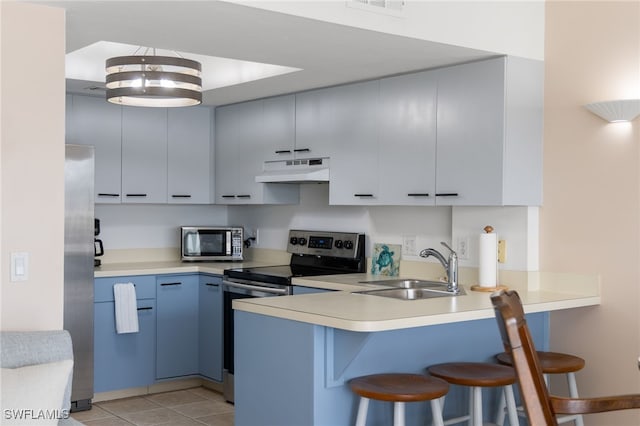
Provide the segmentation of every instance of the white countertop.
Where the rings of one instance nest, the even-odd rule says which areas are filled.
[[[193,273],[206,273],[222,275],[225,269],[236,268],[262,266],[268,266],[272,263],[267,263],[254,261],[234,262],[184,262],[178,260],[174,261],[146,262],[118,263],[105,264],[95,268],[94,273],[94,278],[136,275],[151,275],[170,274]]]
[[[233,308],[238,310],[347,330],[364,332],[381,331],[449,323],[488,318],[493,318],[494,314],[488,292],[471,291],[469,285],[461,284],[467,295],[418,300],[401,300],[378,296],[352,293],[381,287],[373,283],[360,282],[391,279],[367,274],[348,274],[314,277],[294,278],[292,284],[333,290],[329,292],[289,296],[233,300]],[[541,312],[600,305],[599,277],[573,274],[558,274],[534,272],[511,272],[508,276],[508,286],[517,290],[522,300],[527,313]],[[95,278],[134,275],[150,275],[192,273],[207,273],[221,275],[225,269],[240,267],[269,266],[274,262],[253,261],[237,262],[199,262],[164,261],[154,262],[112,263],[95,268]],[[435,279],[420,273],[400,277],[407,279]]]
[[[372,283],[364,284],[359,282],[380,279],[389,279],[389,277],[376,277],[366,274],[352,274],[318,277],[294,278],[293,284],[330,289],[339,291],[279,297],[234,300],[234,309],[249,312],[347,330],[365,332],[382,331],[490,318],[495,317],[490,298],[490,292],[471,291],[469,286],[462,285],[467,295],[417,300],[401,300],[378,296],[352,293],[358,291],[381,288]],[[599,305],[598,278],[561,274],[547,274],[533,273],[532,279],[537,290],[528,290],[526,285],[517,288],[527,313],[540,312]]]

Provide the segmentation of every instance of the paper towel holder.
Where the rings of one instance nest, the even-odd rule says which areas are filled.
[[[482,286],[478,284],[474,285],[473,285],[469,288],[473,291],[486,292],[493,292],[501,290],[508,290],[508,287],[504,285],[497,285],[494,287],[490,287]],[[488,225],[483,228],[486,234],[487,233],[492,233],[494,229],[492,226]]]

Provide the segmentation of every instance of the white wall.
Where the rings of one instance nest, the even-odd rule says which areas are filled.
[[[547,44],[545,64],[545,106],[544,185],[545,203],[540,212],[540,264],[543,271],[594,274],[600,275],[602,304],[597,307],[556,311],[551,314],[550,349],[577,354],[586,359],[586,367],[576,375],[582,395],[598,396],[640,392],[640,374],[637,368],[637,358],[640,353],[640,181],[640,118],[631,123],[608,123],[583,108],[584,104],[603,100],[640,98],[640,2],[547,2]],[[640,424],[639,409],[587,416],[585,424],[591,426],[636,426]]]
[[[1,37],[0,111],[1,125],[0,139],[1,177],[0,199],[2,207],[0,221],[2,231],[0,248],[1,270],[1,329],[61,329],[63,325],[64,193],[64,118],[65,92],[64,69],[65,37],[64,10],[16,2],[0,1]],[[10,252],[29,252],[28,280],[16,283],[10,282]]]
[[[274,1],[268,0],[254,1],[236,0],[240,4],[313,19],[409,37],[465,47],[540,60],[544,59],[545,2],[541,0],[513,1],[406,1],[402,13],[395,15],[372,12],[380,9],[375,7],[357,8],[348,6],[349,0]]]
[[[537,270],[537,257],[531,254],[537,254],[537,208],[515,207],[404,207],[382,206],[378,207],[346,206],[328,206],[328,185],[306,184],[301,186],[300,204],[293,206],[230,206],[228,215],[230,224],[244,225],[249,235],[258,228],[259,239],[257,247],[286,250],[288,229],[303,229],[359,232],[367,235],[367,256],[371,256],[373,243],[403,244],[403,236],[416,236],[416,251],[430,247],[446,251],[440,244],[441,240],[450,244],[459,237],[467,237],[470,241],[469,259],[461,259],[460,266],[478,267],[478,238],[485,225],[491,224],[508,244],[507,264],[500,265],[500,269],[519,270]],[[422,260],[417,256],[402,256],[406,260]]]
[[[161,248],[172,248],[179,247],[180,238],[178,232],[179,227],[185,225],[227,225],[227,210],[226,206],[164,205],[129,205],[97,204],[95,208],[95,217],[101,220],[101,232],[99,237],[103,242],[105,254],[114,249]]]

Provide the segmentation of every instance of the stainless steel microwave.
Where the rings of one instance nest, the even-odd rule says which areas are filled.
[[[181,229],[181,257],[183,261],[236,261],[243,260],[243,246],[244,240],[242,227],[219,227],[197,226],[183,226]]]

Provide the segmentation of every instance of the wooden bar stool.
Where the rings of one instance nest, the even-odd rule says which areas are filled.
[[[377,374],[358,377],[349,381],[349,385],[354,393],[360,396],[360,400],[356,420],[356,426],[365,426],[369,401],[370,399],[394,402],[394,426],[405,426],[405,402],[431,401],[433,421],[434,426],[443,426],[442,411],[439,400],[448,392],[449,385],[444,381],[436,378],[418,374],[390,373],[388,374]]]
[[[482,388],[495,387],[501,387],[507,402],[510,426],[519,425],[512,385],[517,381],[513,368],[498,364],[471,362],[454,362],[430,366],[427,369],[430,374],[446,381],[451,384],[470,387],[469,413],[463,416],[445,420],[444,425],[460,423],[465,421],[471,426],[482,426],[483,422],[482,403]]]
[[[572,398],[578,398],[578,394],[576,381],[574,373],[585,367],[585,360],[579,357],[572,355],[563,353],[551,352],[537,351],[537,353],[545,381],[549,385],[548,374],[565,374],[569,389],[569,396]],[[557,416],[557,422],[562,423],[574,421],[576,426],[584,426],[583,415]],[[512,366],[512,359],[510,354],[505,352],[495,355],[498,362],[504,365]]]

